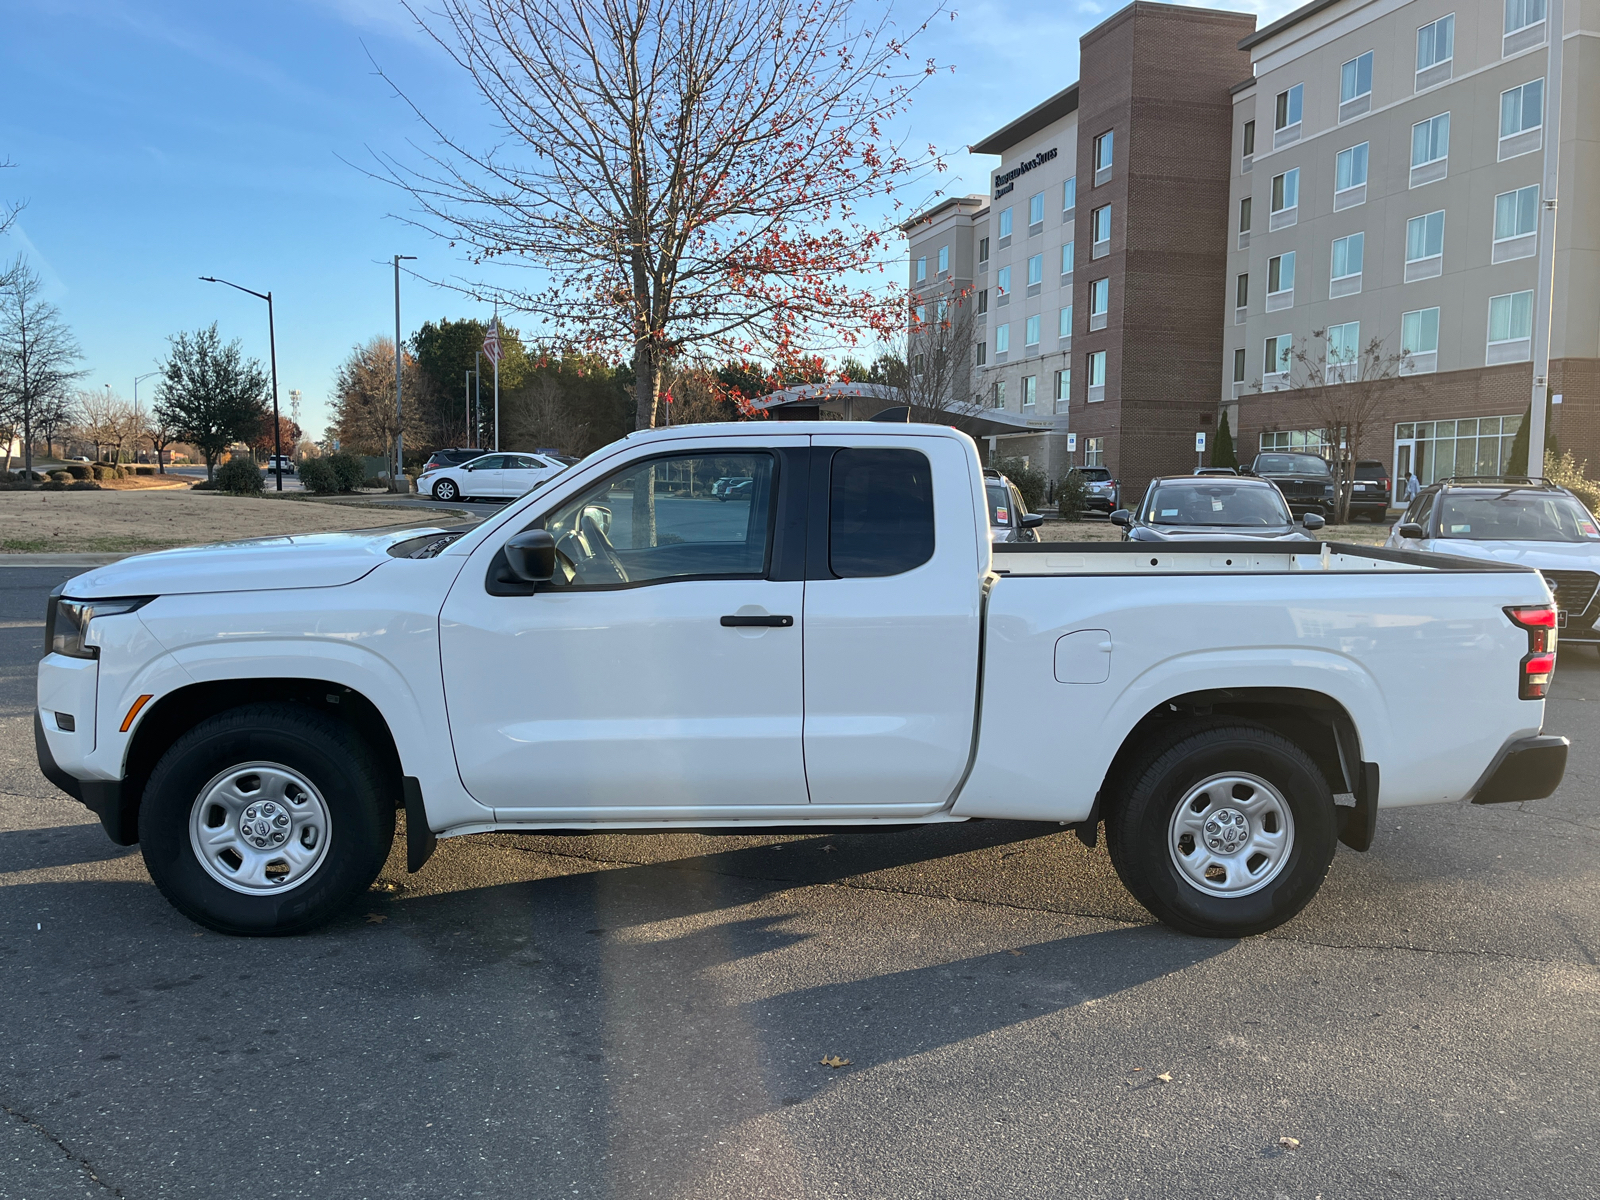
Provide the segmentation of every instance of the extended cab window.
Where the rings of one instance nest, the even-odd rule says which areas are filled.
[[[767,573],[776,468],[772,455],[756,452],[739,454],[669,456],[632,464],[593,486],[548,516],[543,524],[556,540],[557,570],[554,587],[607,587],[690,578],[758,578]]]
[[[829,564],[833,575],[844,578],[889,576],[906,572],[930,560],[934,549],[934,519],[930,461],[921,452],[902,449],[843,449],[834,456],[831,468],[829,519]]]

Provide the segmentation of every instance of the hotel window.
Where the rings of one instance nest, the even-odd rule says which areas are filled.
[[[1034,347],[1039,346],[1041,330],[1041,315],[1034,315],[1026,318],[1025,325],[1025,347]]]
[[[1445,218],[1444,209],[1435,212],[1412,218],[1407,221],[1405,278],[1406,282],[1435,277],[1442,273],[1442,248]]]
[[[1238,246],[1241,250],[1249,245],[1252,222],[1253,197],[1245,196],[1240,200],[1239,213],[1238,240]]]
[[[1090,331],[1105,329],[1107,322],[1109,303],[1109,279],[1101,279],[1092,282],[1089,287],[1089,326]]]
[[[915,320],[916,326],[920,329],[926,326],[927,322],[927,310],[926,305],[918,305],[915,309]]]
[[[941,299],[936,302],[935,308],[936,320],[941,326],[947,321],[948,313],[948,300],[944,299]]]
[[[1063,245],[1061,255],[1061,274],[1066,275],[1072,273],[1074,268],[1074,254],[1075,244],[1071,240]]]
[[[926,281],[926,257],[920,257],[916,260],[915,281],[919,283]]]
[[[1342,64],[1340,78],[1340,102],[1337,119],[1342,122],[1363,114],[1371,109],[1373,51],[1368,51]]]
[[[925,359],[923,354],[918,353],[912,356],[912,375],[919,377],[924,374],[925,366]]]
[[[1027,376],[1022,379],[1022,407],[1025,411],[1035,408],[1037,395],[1037,376]]]
[[[1446,112],[1412,126],[1412,147],[1410,177],[1410,186],[1414,187],[1441,179],[1446,176],[1449,145],[1450,114]]]
[[[1450,14],[1420,28],[1417,35],[1416,76],[1414,90],[1418,92],[1451,79],[1453,55],[1454,14]]]
[[[1531,290],[1491,297],[1489,304],[1489,317],[1486,361],[1488,365],[1505,362],[1526,361],[1529,357],[1532,326],[1533,292]]]
[[[975,344],[976,360],[976,366],[984,366],[987,362],[987,345],[986,341],[979,341]]]
[[[1006,407],[1007,395],[1007,384],[1005,380],[997,380],[994,386],[994,395],[993,406],[998,409],[1003,409]]]
[[[1402,314],[1400,349],[1402,357],[1400,374],[1433,373],[1437,368],[1438,335],[1440,308],[1435,307]]]
[[[1256,124],[1253,119],[1244,123],[1242,137],[1242,154],[1246,169],[1252,159],[1255,151],[1255,136]]]
[[[1243,324],[1247,314],[1249,286],[1249,273],[1240,273],[1236,279],[1235,312],[1235,324]]]
[[[1002,306],[1009,304],[1011,288],[1011,268],[1009,265],[998,269],[996,276],[995,291],[998,304]]]
[[[1010,237],[1012,232],[1012,209],[1008,207],[1000,213],[999,220],[999,235],[1002,240]]]
[[[1087,402],[1098,402],[1104,400],[1106,376],[1106,367],[1107,355],[1105,351],[1096,351],[1086,355],[1087,381]]]
[[[985,315],[988,311],[988,289],[982,289],[977,294],[976,315]]]
[[[1076,199],[1076,179],[1073,177],[1066,180],[1063,185],[1063,211],[1069,213],[1075,211]]]
[[[1492,251],[1492,261],[1497,263],[1531,256],[1536,252],[1539,202],[1539,185],[1530,185],[1523,188],[1499,194],[1495,199],[1494,237]]]
[[[1037,225],[1042,227],[1044,216],[1044,194],[1040,193],[1031,197],[1029,203],[1029,213],[1030,233],[1034,232],[1032,227]]]
[[[1269,230],[1275,230],[1291,226],[1297,222],[1299,168],[1294,168],[1273,178],[1271,189],[1271,202],[1269,218]]]
[[[1265,339],[1264,345],[1263,372],[1264,376],[1283,376],[1289,372],[1293,357],[1292,335],[1286,334]]]
[[[1104,436],[1084,438],[1084,466],[1104,466]]]
[[[1498,158],[1502,160],[1539,149],[1542,143],[1543,97],[1544,79],[1537,79],[1511,89],[1501,94]]]
[[[1062,413],[1067,411],[1069,405],[1071,372],[1070,367],[1055,372],[1055,383],[1054,408],[1056,413]]]
[[[1362,281],[1364,250],[1364,233],[1360,232],[1333,240],[1330,277],[1330,299],[1357,293],[1362,290]]]
[[[946,245],[941,247],[938,253],[938,269],[941,274],[949,272],[949,247]]]
[[[1502,55],[1506,56],[1543,42],[1545,36],[1544,23],[1546,19],[1546,0],[1505,0]]]
[[[1269,312],[1282,310],[1292,306],[1295,281],[1296,252],[1291,251],[1270,258],[1268,264],[1265,309]]]
[[[1072,334],[1072,320],[1073,306],[1069,304],[1059,310],[1059,338],[1070,338]]]
[[[1095,182],[1097,186],[1109,180],[1112,172],[1114,135],[1112,131],[1106,131],[1093,140],[1093,163],[1095,170]]]
[[[1042,284],[1043,265],[1043,254],[1037,254],[1029,257],[1027,261],[1027,281],[1030,288]]]
[[[990,245],[990,241],[988,237],[979,239],[978,248],[978,260],[980,264],[985,264],[989,261],[990,255],[989,251]]]
[[[1092,246],[1091,255],[1092,259],[1104,256],[1109,252],[1109,242],[1111,231],[1111,207],[1109,204],[1094,209],[1091,215]]]
[[[1336,153],[1336,160],[1334,207],[1335,211],[1365,203],[1368,174],[1369,143],[1364,142]]]
[[[1327,358],[1325,369],[1326,383],[1346,383],[1355,381],[1359,377],[1360,338],[1359,321],[1329,326],[1326,332]]]
[[[1244,347],[1235,348],[1233,356],[1233,381],[1235,385],[1234,394],[1238,395],[1245,381],[1247,360],[1247,353]]]
[[[1278,93],[1275,100],[1274,135],[1274,149],[1278,149],[1299,139],[1301,128],[1303,85],[1297,84],[1285,91]]]
[[[997,326],[995,336],[995,348],[997,354],[1009,352],[1009,323],[1002,323]]]

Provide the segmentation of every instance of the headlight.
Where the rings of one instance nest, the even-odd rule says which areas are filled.
[[[134,611],[155,597],[148,597],[85,601],[62,597],[58,590],[50,596],[46,625],[46,652],[87,659],[98,659],[99,647],[85,645],[85,638],[91,621],[96,617],[122,614]]]

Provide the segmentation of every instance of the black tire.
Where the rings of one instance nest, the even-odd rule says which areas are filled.
[[[1138,758],[1150,765],[1127,775],[1124,795],[1114,798],[1106,813],[1107,844],[1114,868],[1130,893],[1159,920],[1180,932],[1209,937],[1243,937],[1268,931],[1298,914],[1318,891],[1331,865],[1337,840],[1335,804],[1327,782],[1305,751],[1266,727],[1231,719],[1192,722],[1158,737]],[[1179,871],[1171,845],[1173,812],[1191,789],[1212,776],[1241,771],[1264,780],[1280,793],[1293,819],[1292,838],[1283,865],[1267,884],[1248,894],[1224,897],[1203,892]]]
[[[443,502],[452,502],[462,498],[458,487],[454,481],[448,479],[444,479],[435,484],[432,490],[433,498]]]
[[[329,921],[371,885],[386,859],[394,838],[395,807],[381,771],[366,742],[350,728],[310,708],[286,703],[262,703],[230,710],[207,719],[177,739],[158,762],[144,790],[139,815],[140,846],[147,869],[164,896],[188,918],[218,932],[248,936],[274,936],[302,933]],[[281,764],[313,783],[327,809],[327,843],[318,862],[303,879],[282,892],[244,894],[217,881],[196,854],[190,835],[190,816],[206,786],[231,767],[251,763]]]

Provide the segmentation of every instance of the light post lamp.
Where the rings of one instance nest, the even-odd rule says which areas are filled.
[[[163,374],[159,370],[146,373],[135,377],[133,384],[134,408],[135,414],[139,413],[138,394],[138,387],[140,382],[153,376]],[[157,450],[158,463],[158,467],[162,465],[161,458],[162,454],[162,450]]]
[[[274,469],[277,491],[283,491],[281,437],[278,407],[278,395],[275,353],[275,334],[272,292],[261,293],[230,282],[213,277],[200,277],[202,281],[221,283],[266,301],[269,315],[269,347],[271,366],[274,428]]]
[[[414,261],[416,257],[395,254],[393,258],[395,318],[395,364],[397,425],[396,448],[396,466],[393,481],[396,491],[401,480],[405,478],[403,464],[403,411],[401,387],[403,354],[401,344],[400,261]]]

